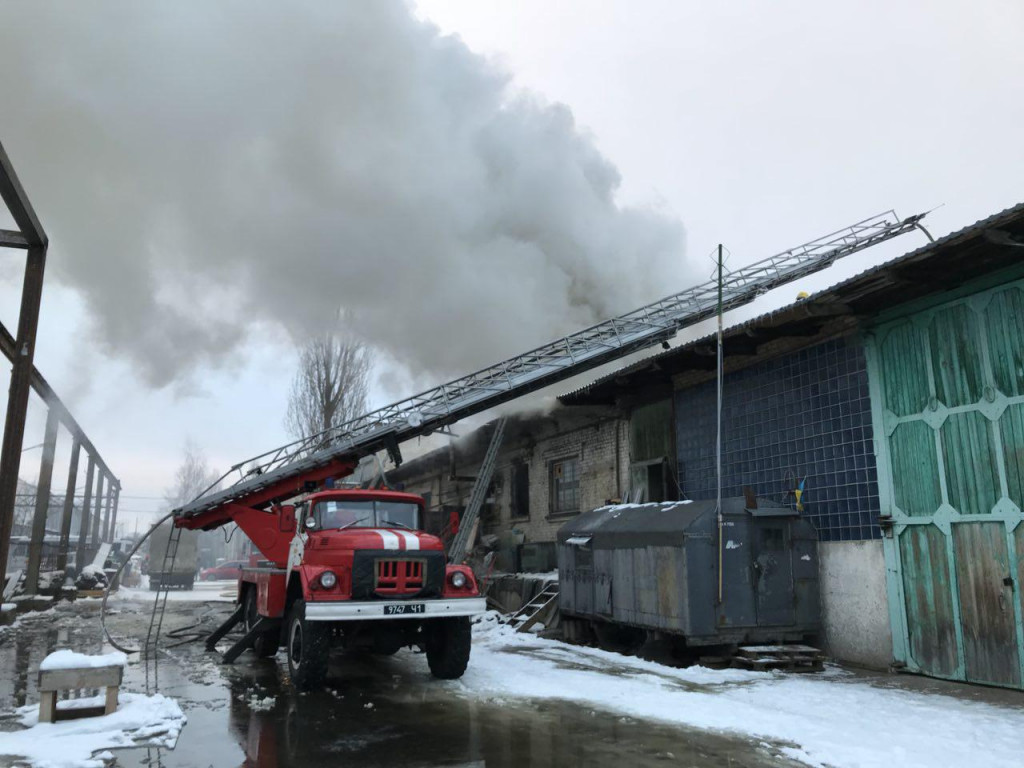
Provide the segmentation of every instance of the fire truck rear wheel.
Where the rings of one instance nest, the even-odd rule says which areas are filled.
[[[468,617],[453,617],[429,620],[423,627],[425,648],[429,668],[434,677],[441,679],[458,679],[464,674],[469,661],[471,646],[471,625]]]
[[[313,690],[323,686],[327,675],[330,637],[329,628],[325,623],[305,620],[305,600],[296,600],[289,614],[286,638],[286,648],[291,679],[296,688],[303,691]]]

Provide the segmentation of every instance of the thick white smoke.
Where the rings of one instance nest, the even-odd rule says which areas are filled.
[[[107,349],[132,360],[148,384],[178,383],[197,368],[231,359],[259,323],[279,324],[297,339],[323,326],[344,306],[364,337],[412,370],[434,375],[463,373],[669,292],[681,283],[683,231],[677,219],[617,204],[618,172],[577,126],[569,109],[510,91],[507,74],[414,16],[405,3],[245,2],[5,4],[0,34],[0,133],[51,236],[54,274],[82,291],[95,322],[96,336]]]

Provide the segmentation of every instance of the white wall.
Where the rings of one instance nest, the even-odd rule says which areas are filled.
[[[879,669],[886,669],[892,660],[892,643],[886,586],[886,573],[882,544],[880,540],[849,542],[819,542],[820,581],[823,621],[827,649],[830,655],[840,660],[862,666]]]

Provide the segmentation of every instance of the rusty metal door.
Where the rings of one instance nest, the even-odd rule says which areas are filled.
[[[867,348],[872,406],[895,661],[914,671],[941,677],[1019,688],[1024,680],[1024,605],[1019,586],[1024,573],[1024,318],[1024,281],[1017,280],[950,301],[919,306],[899,317],[897,309],[867,337]]]
[[[795,612],[792,565],[792,549],[789,539],[789,523],[758,521],[754,526],[756,547],[755,551],[754,576],[757,599],[757,626],[792,625],[795,621]]]

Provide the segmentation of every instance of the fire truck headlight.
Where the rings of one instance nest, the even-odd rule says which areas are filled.
[[[337,575],[331,571],[323,571],[320,576],[320,584],[326,589],[331,589],[337,585]]]
[[[456,588],[461,588],[465,586],[467,582],[467,578],[465,574],[461,572],[454,572],[450,578],[451,584]]]

